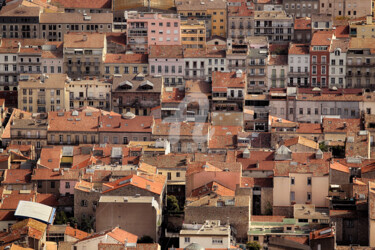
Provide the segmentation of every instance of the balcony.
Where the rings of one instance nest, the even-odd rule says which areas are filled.
[[[22,134],[24,135],[11,135],[11,139],[47,139],[47,135],[28,135]]]

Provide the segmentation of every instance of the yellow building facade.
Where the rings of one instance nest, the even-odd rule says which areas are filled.
[[[188,48],[203,48],[206,44],[206,29],[204,21],[193,20],[189,20],[187,21],[181,22],[180,29],[181,27],[181,44]]]

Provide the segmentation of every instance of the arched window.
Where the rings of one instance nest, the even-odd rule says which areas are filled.
[[[335,56],[340,56],[340,50],[338,49],[336,50],[335,51]]]

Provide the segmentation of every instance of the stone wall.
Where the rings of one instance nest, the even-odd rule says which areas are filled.
[[[293,218],[293,206],[273,206],[273,215],[276,216],[284,216],[288,218]]]
[[[220,220],[222,224],[227,223],[229,217],[229,224],[234,227],[237,231],[237,241],[246,241],[250,218],[250,207],[238,207],[234,206],[214,207],[209,207],[205,206],[199,207],[187,206],[185,209],[185,223],[203,223],[207,220]]]

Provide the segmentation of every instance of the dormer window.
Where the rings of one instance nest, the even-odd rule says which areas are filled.
[[[340,50],[338,49],[336,50],[335,51],[335,56],[340,56]]]
[[[153,89],[153,85],[154,87],[153,83],[147,80],[145,81],[140,84],[140,88],[145,89]]]
[[[130,89],[134,86],[133,85],[130,81],[123,81],[125,82],[121,82],[119,85],[119,88],[124,89]]]

